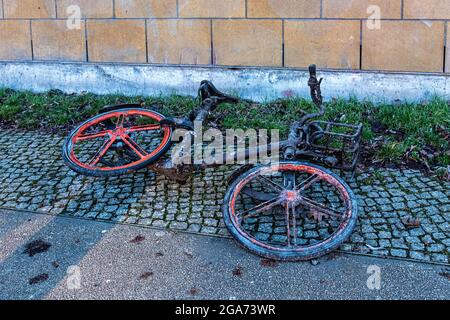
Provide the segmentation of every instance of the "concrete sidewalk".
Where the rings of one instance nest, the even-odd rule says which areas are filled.
[[[177,233],[133,226],[12,211],[0,211],[0,299],[7,299],[326,299],[450,299],[449,270],[442,266],[397,260],[338,254],[322,258],[316,266],[309,263],[271,263],[246,252],[229,239],[208,236]],[[379,267],[381,272],[381,290],[370,290],[367,285],[369,265]],[[26,245],[35,240],[44,241],[26,252]]]

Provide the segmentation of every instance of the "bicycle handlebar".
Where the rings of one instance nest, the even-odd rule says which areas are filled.
[[[244,101],[248,103],[252,103],[252,101],[241,99],[227,95],[220,91],[209,81],[203,80],[197,94],[201,103],[199,107],[193,110],[186,119],[188,121],[201,121],[205,120],[208,113],[213,110],[221,103],[239,103],[240,101]],[[319,107],[319,112],[310,114],[306,114],[298,121],[293,125],[296,127],[300,127],[310,120],[322,116],[325,112],[325,108],[323,104],[323,99],[321,93],[321,85],[323,78],[319,80],[317,78],[317,69],[315,64],[309,66],[310,77],[308,83],[312,100],[318,109]]]
[[[321,84],[324,78],[317,79],[317,71],[316,65],[310,65],[309,68],[310,77],[308,83],[310,90],[311,97],[313,102],[319,109],[318,113],[307,114],[300,119],[299,123],[301,125],[305,124],[308,120],[322,116],[325,112],[325,107],[323,104],[323,98],[321,94]]]
[[[296,154],[297,149],[298,137],[298,132],[300,128],[304,126],[310,120],[321,116],[325,113],[325,109],[321,93],[321,85],[323,78],[319,80],[317,78],[317,70],[316,65],[310,65],[309,68],[310,77],[308,83],[310,89],[311,97],[313,102],[319,109],[319,113],[306,114],[298,121],[294,122],[291,126],[288,138],[289,143],[284,152],[284,158],[288,160],[294,159]]]
[[[319,108],[322,103],[321,86],[321,84],[323,79],[322,77],[319,81],[317,78],[316,65],[310,65],[309,68],[310,78],[308,82],[311,92],[311,97],[313,101]]]
[[[310,78],[315,78],[317,77],[316,70],[317,69],[315,64],[311,65],[309,67]]]

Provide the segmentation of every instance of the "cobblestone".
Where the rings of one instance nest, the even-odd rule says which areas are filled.
[[[410,251],[409,256],[411,258],[416,260],[429,261],[430,259],[430,257],[426,255],[421,251]]]
[[[235,168],[227,167],[207,170],[197,173],[183,186],[147,170],[142,170],[129,175],[104,179],[80,176],[71,171],[63,164],[60,153],[63,138],[55,135],[41,135],[36,133],[5,130],[0,133],[0,207],[36,211],[54,214],[173,229],[199,233],[229,236],[222,220],[221,204],[227,185],[227,178]],[[415,170],[386,170],[372,171],[357,174],[356,181],[350,181],[359,202],[359,220],[353,236],[340,248],[345,251],[365,252],[381,256],[389,256],[444,263],[449,264],[450,232],[450,184]],[[421,226],[411,229],[404,225],[403,218],[410,215],[420,220]],[[302,238],[313,238],[324,231],[309,229],[305,224]],[[269,228],[261,224],[258,233],[261,238],[267,237]]]
[[[399,257],[406,258],[407,256],[407,252],[406,250],[398,249],[391,249],[390,251],[391,255],[395,257]]]

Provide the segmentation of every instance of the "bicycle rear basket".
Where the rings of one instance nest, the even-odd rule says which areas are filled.
[[[308,145],[316,152],[320,153],[327,157],[331,157],[337,159],[337,161],[333,166],[333,168],[348,171],[354,173],[358,162],[360,151],[360,147],[362,128],[362,124],[356,125],[322,121],[314,121],[312,124],[321,128],[323,131],[318,130],[309,137]]]

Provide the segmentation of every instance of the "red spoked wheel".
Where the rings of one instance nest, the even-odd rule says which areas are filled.
[[[84,175],[99,176],[110,176],[125,173],[143,168],[153,163],[166,153],[171,145],[172,129],[168,127],[161,127],[160,122],[166,117],[154,111],[140,108],[140,105],[125,105],[121,108],[101,114],[88,120],[72,131],[63,146],[63,159],[68,166],[75,171]]]
[[[223,212],[225,224],[232,235],[239,243],[252,252],[270,259],[291,261],[308,260],[318,257],[338,248],[350,235],[353,230],[357,220],[357,204],[355,196],[349,187],[344,181],[331,171],[316,165],[300,162],[283,162],[276,165],[258,167],[251,169],[240,176],[232,183],[227,192],[224,201]]]

